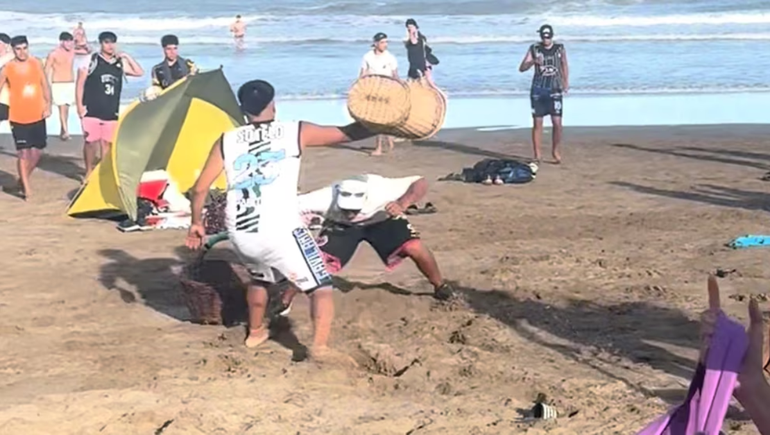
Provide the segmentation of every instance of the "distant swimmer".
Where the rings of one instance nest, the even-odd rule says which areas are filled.
[[[563,111],[563,94],[569,90],[569,70],[566,50],[563,44],[553,42],[553,28],[547,24],[540,27],[538,31],[541,39],[540,43],[532,44],[527,51],[519,67],[519,72],[524,72],[535,66],[530,95],[533,120],[532,140],[535,160],[541,161],[541,146],[543,127],[543,118],[550,115],[553,128],[552,139],[552,151],[553,163],[561,163],[561,157],[559,149],[563,131],[562,119]]]
[[[232,34],[236,44],[236,48],[242,49],[246,32],[246,23],[242,21],[241,15],[236,15],[235,20],[231,25],[229,30]]]
[[[386,33],[378,32],[373,38],[372,49],[368,51],[363,57],[361,68],[359,74],[360,77],[371,75],[381,75],[396,78],[398,78],[398,64],[397,60],[388,50],[388,41]],[[392,151],[394,147],[394,142],[392,136],[382,135],[378,135],[376,141],[376,148],[371,155],[376,156],[382,155],[382,148],[383,142],[387,141],[389,146],[389,150]]]
[[[164,54],[164,60],[160,63],[154,66],[151,71],[152,79],[152,85],[165,89],[180,80],[188,76],[197,72],[197,67],[193,61],[180,57],[178,53],[179,40],[177,36],[169,34],[162,37],[161,42]]]
[[[4,33],[0,33],[0,71],[10,61],[14,59],[14,54],[10,46],[11,39],[10,36]],[[9,111],[9,91],[7,85],[0,90],[0,122],[8,121]]]
[[[51,83],[52,103],[59,108],[60,124],[60,137],[63,141],[69,139],[68,121],[69,117],[69,107],[75,105],[75,79],[73,70],[74,56],[74,40],[73,35],[68,32],[62,32],[59,37],[60,45],[50,52],[47,57],[45,63],[45,70],[46,76]]]
[[[115,135],[120,107],[120,101],[124,76],[135,77],[143,76],[144,72],[140,65],[128,54],[119,52],[116,47],[117,37],[114,32],[106,31],[99,34],[100,52],[92,54],[89,66],[78,69],[77,75],[76,98],[79,117],[81,118],[84,136],[84,157],[86,170],[85,181],[95,167],[97,151],[101,150],[101,159],[105,156],[109,150]]]
[[[15,57],[5,65],[0,73],[0,87],[9,89],[9,118],[13,138],[16,146],[18,161],[18,193],[28,201],[31,195],[30,182],[30,176],[39,163],[43,150],[47,145],[47,138],[46,119],[51,115],[51,97],[50,88],[44,72],[42,62],[29,54],[28,40],[26,36],[14,36],[10,43]]]

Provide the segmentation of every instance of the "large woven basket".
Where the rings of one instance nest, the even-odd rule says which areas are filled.
[[[250,277],[248,270],[234,259],[218,258],[213,258],[211,248],[216,244],[227,239],[226,235],[222,233],[211,238],[197,256],[184,269],[180,278],[183,299],[191,315],[193,322],[204,324],[222,324],[228,326],[234,325],[246,319],[248,310],[246,299],[246,293]]]
[[[444,123],[447,109],[447,103],[445,95],[439,90],[424,80],[411,80],[407,82],[410,92],[411,108],[408,116],[404,123],[397,125],[386,130],[387,134],[413,140],[425,140],[435,135],[442,127]]]
[[[353,84],[348,94],[348,110],[352,118],[366,125],[375,132],[403,124],[409,115],[411,108],[410,94],[408,84],[391,77],[373,75],[360,78]]]

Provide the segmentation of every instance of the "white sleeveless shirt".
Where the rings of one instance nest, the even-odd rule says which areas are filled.
[[[280,122],[274,121],[257,124],[250,124],[225,133],[222,137],[222,147],[227,186],[226,225],[230,233],[256,233],[267,236],[274,230],[295,229],[300,223],[299,217],[297,191],[301,159],[301,147],[299,141],[300,122]]]

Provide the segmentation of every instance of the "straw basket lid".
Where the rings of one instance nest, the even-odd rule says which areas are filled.
[[[372,126],[387,127],[397,126],[405,121],[410,112],[411,104],[408,85],[401,81],[391,77],[374,75],[360,78],[352,86],[348,95],[348,109],[351,116],[356,120]]]

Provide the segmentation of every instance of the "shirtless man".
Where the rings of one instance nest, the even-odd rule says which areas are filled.
[[[69,113],[69,107],[75,105],[75,80],[73,66],[75,53],[74,48],[75,44],[73,35],[68,32],[62,32],[59,37],[60,45],[50,52],[46,58],[45,69],[46,76],[51,84],[52,101],[54,106],[59,107],[60,126],[60,138],[65,141],[69,139],[68,125]]]
[[[18,188],[22,197],[29,201],[31,192],[29,178],[39,162],[43,150],[47,144],[46,118],[51,115],[51,97],[50,90],[41,61],[29,54],[28,40],[26,36],[14,36],[10,43],[15,57],[5,65],[0,73],[0,87],[9,89],[9,118],[11,129],[17,152],[17,168],[19,177]]]
[[[246,23],[242,22],[241,15],[236,15],[235,20],[231,25],[229,30],[232,34],[234,38],[236,45],[238,49],[243,49],[243,43],[246,31]]]
[[[207,161],[193,189],[191,204],[192,218],[185,245],[192,249],[201,249],[205,235],[202,217],[205,200],[214,181],[223,173],[227,178],[226,217],[228,236],[238,256],[251,273],[252,281],[248,287],[249,331],[245,346],[255,348],[269,339],[269,332],[263,323],[268,300],[267,286],[288,280],[301,291],[310,296],[314,334],[310,355],[314,359],[328,360],[327,342],[330,334],[334,312],[331,277],[325,267],[322,254],[300,217],[297,191],[302,157],[307,147],[327,146],[374,137],[360,122],[343,127],[322,126],[302,121],[276,121],[275,89],[263,80],[252,80],[242,85],[236,94],[249,123],[225,133],[214,142]]]
[[[10,45],[11,40],[10,36],[4,33],[0,33],[0,71],[10,61],[14,59],[14,55]],[[8,121],[9,111],[9,91],[7,86],[0,89],[0,123],[4,121]]]

